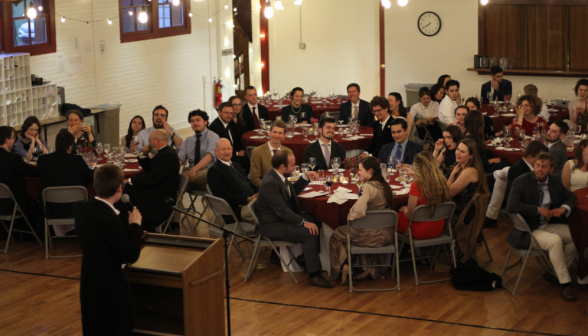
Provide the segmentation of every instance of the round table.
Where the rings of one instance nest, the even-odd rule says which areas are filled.
[[[358,149],[368,150],[373,136],[373,129],[370,127],[365,127],[361,126],[359,131],[362,138],[355,140],[348,140],[342,137],[338,134],[334,136],[333,141],[335,141],[342,145],[348,151]],[[296,164],[300,164],[303,163],[304,149],[312,143],[308,141],[305,141],[303,135],[298,134],[291,139],[286,139],[281,143],[292,150],[296,158]],[[241,141],[244,148],[251,146],[257,147],[268,142],[269,138],[265,137],[261,139],[251,138],[254,136],[259,136],[259,134],[254,131],[250,131],[243,134]],[[315,140],[319,137],[309,135],[308,140]],[[297,127],[294,131],[300,133],[301,129]]]
[[[494,108],[494,107],[488,104],[482,104],[481,107],[481,112],[485,113],[492,118],[493,126],[496,133],[502,130],[504,125],[510,125],[512,122],[515,116],[503,116],[508,114],[511,112],[503,112],[497,113]],[[547,124],[550,124],[557,120],[562,120],[567,118],[569,114],[567,108],[558,106],[553,106],[547,105],[548,109],[557,110],[557,112],[550,112],[550,117]]]
[[[319,119],[322,114],[326,112],[336,112],[340,111],[340,104],[349,100],[348,98],[333,99],[329,98],[323,99],[319,102],[317,98],[310,98],[309,102],[305,103],[312,107],[313,113],[313,118]],[[280,100],[262,99],[260,103],[268,108],[269,116],[271,120],[275,120],[277,116],[281,116],[281,112],[282,106],[287,106],[291,104],[291,100],[289,99]]]
[[[319,220],[326,224],[334,230],[338,227],[343,225],[347,225],[347,217],[356,200],[348,200],[341,205],[334,203],[327,203],[330,196],[319,196],[321,197],[307,198],[298,197],[299,206],[301,210],[312,214]],[[393,210],[397,211],[401,207],[408,203],[408,194],[396,196],[394,196],[393,206]],[[337,188],[342,187],[352,190],[353,193],[359,194],[359,187],[352,183],[345,185],[338,183],[334,183],[330,189],[334,192]],[[395,174],[388,178],[391,185],[401,186],[401,184],[395,181],[399,174]],[[325,187],[318,185],[308,185],[315,191],[325,191]],[[342,175],[349,177],[349,170],[346,170]],[[327,172],[328,176],[332,174]],[[392,189],[394,191],[400,189]],[[307,193],[306,191],[300,195]]]
[[[495,158],[499,158],[506,159],[509,163],[514,164],[520,161],[524,154],[524,150],[521,148],[520,143],[518,139],[513,138],[513,139],[510,143],[510,148],[518,148],[521,150],[515,151],[498,150],[497,147],[486,146],[490,157]],[[576,152],[577,142],[573,145],[575,146],[573,151],[568,151],[567,154],[568,159],[572,159],[575,158]],[[504,147],[504,142],[500,146]]]
[[[575,193],[578,199],[578,202],[576,207],[569,217],[569,227],[574,243],[579,254],[578,274],[580,279],[582,279],[588,276],[588,263],[584,257],[584,251],[588,246],[588,225],[586,225],[586,218],[588,218],[588,188],[577,189]]]

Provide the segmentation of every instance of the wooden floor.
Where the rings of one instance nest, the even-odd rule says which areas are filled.
[[[560,298],[558,287],[549,284],[541,278],[543,272],[535,260],[530,260],[516,297],[502,289],[485,293],[456,291],[449,282],[415,286],[411,263],[401,263],[401,291],[350,293],[347,286],[338,285],[333,290],[307,286],[305,273],[296,274],[299,284],[295,284],[289,275],[271,263],[268,270],[258,269],[247,284],[242,282],[250,259],[242,261],[235,252],[231,255],[230,266],[232,329],[234,335],[588,335],[588,317],[587,313],[588,289],[575,284],[579,297],[578,302],[567,302]],[[12,243],[8,255],[0,255],[0,335],[81,335],[79,296],[80,258],[45,260],[43,248],[31,241]],[[512,224],[508,219],[502,217],[498,228],[484,230],[495,260],[486,267],[492,272],[499,273],[507,253],[505,238]],[[79,254],[79,247],[74,240],[55,241],[55,253]],[[419,272],[424,278],[447,275],[442,272],[432,273],[422,265]],[[358,284],[367,287],[391,284],[389,279]],[[506,276],[511,281],[518,272],[518,267]],[[487,258],[484,250],[480,249],[480,259]],[[262,256],[269,259],[269,252],[263,252]]]

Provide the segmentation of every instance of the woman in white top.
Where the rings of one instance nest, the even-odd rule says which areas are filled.
[[[579,144],[576,150],[576,155],[575,159],[567,161],[563,168],[562,179],[564,186],[572,191],[587,187],[588,185],[588,139],[583,139]]]
[[[570,102],[568,106],[569,114],[569,118],[573,123],[577,124],[578,115],[582,114],[586,112],[586,108],[588,95],[588,79],[580,79],[575,86],[574,91],[578,99]]]
[[[415,125],[420,126],[417,130],[420,139],[424,139],[426,134],[424,127],[426,127],[435,142],[443,136],[440,128],[437,123],[439,103],[432,100],[432,95],[430,91],[426,86],[419,89],[419,98],[420,102],[415,104],[411,107],[410,114],[415,121]]]

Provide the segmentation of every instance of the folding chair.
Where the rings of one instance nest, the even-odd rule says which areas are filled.
[[[426,126],[420,126],[413,124],[413,128],[415,129],[415,142],[419,143],[423,146],[428,143],[435,143],[435,142],[432,136],[428,130]],[[419,136],[418,131],[419,127],[425,131],[425,136],[422,140]]]
[[[400,248],[401,251],[405,243],[409,244],[411,248],[411,259],[406,259],[401,261],[412,260],[415,277],[415,285],[438,282],[449,280],[451,278],[447,278],[430,281],[423,281],[419,280],[416,265],[416,259],[430,258],[432,256],[415,257],[414,248],[433,246],[439,246],[431,263],[431,269],[433,269],[442,245],[449,244],[451,247],[454,267],[456,267],[456,261],[454,247],[454,239],[453,239],[451,226],[447,220],[451,218],[455,208],[455,204],[452,202],[447,202],[438,205],[432,217],[426,205],[417,206],[412,213],[407,229],[406,234],[399,234],[399,238],[403,241]],[[446,225],[449,235],[443,233],[438,237],[430,239],[425,239],[421,240],[412,238],[411,227],[413,221],[425,222],[436,221],[438,220],[446,220]]]
[[[47,203],[63,204],[64,203],[73,203],[79,201],[88,201],[88,194],[86,188],[81,186],[64,186],[62,187],[49,187],[43,190],[42,195],[45,214],[44,222],[45,226],[45,235],[46,259],[53,258],[59,258],[82,257],[82,255],[63,255],[59,256],[50,254],[48,249],[52,249],[52,240],[58,238],[69,238],[78,237],[75,235],[67,235],[60,237],[56,236],[51,238],[50,233],[49,226],[75,225],[75,218],[69,218],[51,219],[47,218],[48,209],[47,207]]]
[[[483,267],[494,260],[493,259],[493,258],[487,242],[483,233],[483,228],[481,229],[478,240],[482,243],[484,244],[485,248],[486,251],[489,258],[489,259],[484,262],[485,263],[481,263],[477,255],[476,257],[479,267]]]
[[[294,255],[290,249],[291,246],[295,246],[297,244],[283,241],[273,241],[268,238],[262,236],[258,232],[257,235],[251,260],[245,277],[244,282],[247,282],[255,270],[257,265],[258,260],[261,247],[271,247],[280,259],[282,264],[286,266],[288,271],[292,277],[295,283],[299,283],[293,274],[290,269],[290,265],[294,259],[293,256],[288,263],[286,263],[277,249],[277,247],[286,247],[290,251],[290,255]],[[255,199],[247,205],[254,219],[258,229],[260,225],[259,220],[255,212],[255,203],[258,201]],[[264,268],[264,269],[268,269],[266,264],[261,258],[261,262]]]
[[[502,286],[510,292],[513,296],[515,295],[524,270],[528,261],[529,257],[536,257],[536,258],[544,270],[555,275],[555,271],[544,251],[540,248],[535,248],[540,246],[539,245],[523,217],[519,214],[510,214],[511,219],[513,220],[514,228],[526,232],[528,232],[531,238],[531,243],[528,249],[518,249],[512,246],[511,245],[500,276],[503,277],[507,269],[511,269],[518,264],[524,259],[521,269],[514,288],[513,290],[506,286],[504,279]],[[513,251],[522,259],[507,267],[510,256]]]
[[[246,149],[247,154],[250,159],[251,159],[252,155],[252,151],[257,147],[255,146],[248,146]]]
[[[234,223],[225,225],[224,228],[236,233],[239,233],[248,237],[254,235],[256,230],[256,227],[248,222],[238,221],[238,220],[231,207],[224,199],[210,195],[205,195],[204,198],[210,205],[211,208],[217,216],[232,216]],[[211,226],[209,232],[209,237],[212,236],[223,237],[223,230],[213,226]],[[231,249],[235,239],[235,235],[231,235],[231,238],[227,254],[230,254]],[[236,247],[242,259],[245,260],[245,257],[237,242]]]
[[[437,120],[437,124],[438,124],[442,132],[444,132],[446,128],[448,125],[444,123],[439,120]]]
[[[193,189],[187,192],[189,196],[190,200],[190,205],[186,211],[187,212],[193,212],[199,215],[198,220],[194,226],[193,230],[195,230],[199,224],[204,214],[208,208],[209,204],[204,202],[204,196],[210,194],[209,189],[207,185],[207,191]],[[202,197],[202,203],[204,207],[201,212],[197,212],[195,203],[199,197]],[[188,217],[184,216],[181,222],[188,219]]]
[[[182,202],[184,193],[189,181],[189,179],[186,175],[182,174],[179,174],[179,181],[177,193],[178,193],[177,200],[175,206],[178,207]],[[165,227],[162,233],[162,234],[166,234],[169,228],[171,220],[174,214],[173,210],[167,221],[163,223],[157,228],[161,230],[161,227]]]
[[[8,233],[8,237],[6,242],[5,249],[0,251],[7,255],[7,253],[12,232],[17,232],[31,234],[35,237],[41,246],[43,246],[39,238],[36,234],[34,230],[20,206],[14,197],[10,189],[7,185],[0,183],[0,199],[12,199],[14,203],[14,207],[12,215],[0,215],[0,221],[5,229]],[[15,220],[21,218],[21,216],[25,220],[31,232],[15,229],[13,229],[14,223]],[[6,226],[5,221],[10,221],[9,229]],[[18,209],[19,215],[16,214]]]
[[[400,290],[400,284],[399,271],[397,266],[399,261],[398,258],[398,235],[397,230],[398,216],[396,212],[392,210],[367,210],[365,217],[347,222],[347,246],[349,270],[349,289],[351,294],[353,290],[360,291],[375,291]],[[397,276],[396,286],[391,288],[373,289],[358,289],[353,286],[353,264],[352,266],[353,255],[360,255],[362,254],[394,254],[394,259],[391,265],[363,265],[360,267],[369,268],[390,267],[392,270],[391,275],[394,276],[394,270],[396,266],[396,278]],[[392,244],[380,247],[361,247],[352,244],[349,232],[352,227],[359,229],[369,229],[392,228],[394,231],[394,240]]]

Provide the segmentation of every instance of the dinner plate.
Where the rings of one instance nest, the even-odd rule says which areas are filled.
[[[345,172],[345,169],[343,169],[339,168],[338,171],[340,173]],[[328,171],[332,173],[333,171],[333,169],[329,169]]]
[[[254,139],[263,139],[266,137],[264,136],[252,136],[249,138]]]
[[[397,196],[404,195],[408,194],[409,190],[409,188],[402,188],[404,189],[392,190],[394,196]]]

